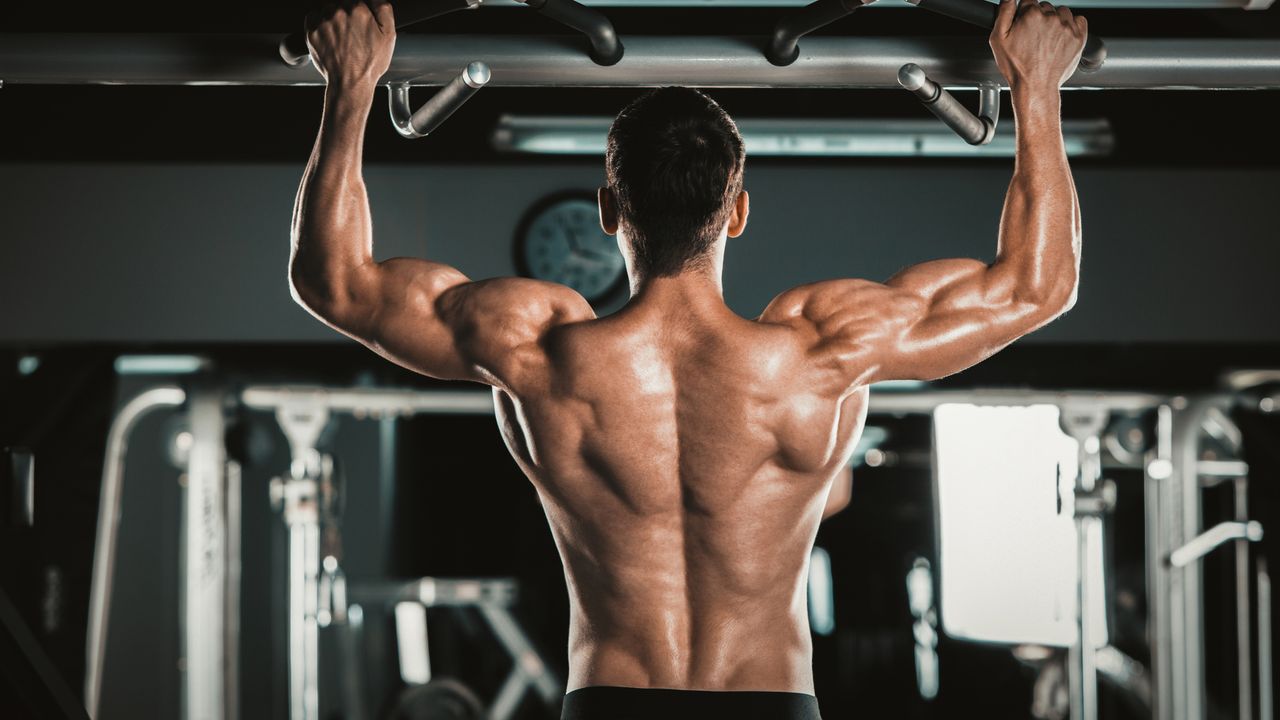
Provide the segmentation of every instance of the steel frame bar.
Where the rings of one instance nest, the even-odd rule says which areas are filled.
[[[187,720],[231,720],[236,699],[228,696],[227,676],[237,672],[236,656],[227,654],[227,624],[230,598],[238,596],[238,592],[228,592],[228,479],[225,441],[224,394],[221,390],[207,389],[194,392],[189,403],[190,425],[193,441],[189,455],[182,522],[182,539],[180,601],[183,632],[181,645],[184,659],[182,715]]]
[[[477,390],[433,390],[410,388],[330,388],[306,385],[248,386],[241,392],[241,401],[252,409],[272,411],[303,398],[327,407],[330,411],[372,417],[391,417],[421,413],[470,414],[492,414],[494,406],[492,392]],[[870,397],[870,412],[882,414],[928,414],[941,404],[959,402],[983,405],[1010,405],[1051,404],[1073,409],[1087,410],[1096,408],[1130,413],[1153,409],[1166,400],[1160,395],[1130,392],[1002,390],[998,389],[897,391],[876,391],[873,385]]]
[[[117,412],[108,432],[105,464],[101,488],[90,592],[86,649],[85,706],[90,717],[97,718],[101,693],[111,599],[113,594],[116,548],[123,490],[124,472],[129,437],[137,423],[153,411],[163,408],[177,408],[186,401],[186,393],[178,387],[163,386],[149,389],[134,397]]]
[[[809,37],[795,63],[781,68],[765,59],[765,37],[629,36],[626,55],[614,66],[599,66],[582,50],[579,36],[408,35],[400,39],[384,83],[441,86],[455,78],[460,63],[481,59],[493,69],[493,87],[646,87],[668,85],[757,88],[897,88],[897,69],[912,61],[944,87],[972,87],[985,82],[1004,83],[982,38]],[[250,85],[321,85],[323,80],[313,67],[290,68],[278,61],[278,35],[0,34],[0,80],[8,84]],[[1109,60],[1099,72],[1073,75],[1066,87],[1108,89],[1280,89],[1280,40],[1130,39],[1108,39]]]

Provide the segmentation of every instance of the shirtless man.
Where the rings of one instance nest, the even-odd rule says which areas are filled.
[[[749,205],[743,182],[743,143],[731,119],[710,98],[689,89],[667,88],[647,93],[623,110],[611,128],[606,159],[607,185],[599,190],[600,219],[625,256],[632,297],[621,311],[600,319],[581,296],[561,285],[519,278],[474,281],[442,262],[403,258],[374,262],[370,216],[361,172],[362,138],[379,78],[388,67],[395,40],[393,12],[383,0],[336,11],[308,29],[313,59],[328,83],[319,135],[296,200],[290,275],[295,298],[319,319],[396,363],[434,378],[475,381],[493,386],[497,417],[511,454],[537,490],[563,561],[570,600],[569,673],[564,718],[817,718],[805,593],[808,558],[833,478],[847,464],[867,414],[868,386],[883,379],[937,379],[971,366],[1066,311],[1075,299],[1081,234],[1078,204],[1060,129],[1060,86],[1076,67],[1086,36],[1085,21],[1044,2],[1005,0],[989,42],[1010,89],[1017,122],[1017,157],[1000,228],[996,260],[946,259],[909,267],[884,284],[858,279],[827,280],[785,291],[754,321],[737,316],[722,299],[721,271],[726,242],[746,228]]]

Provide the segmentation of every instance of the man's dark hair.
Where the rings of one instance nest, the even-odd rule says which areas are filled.
[[[729,217],[741,188],[745,154],[743,142],[734,122],[714,100],[699,91],[678,87],[667,87],[647,92],[627,106],[614,121],[609,132],[606,153],[606,178],[618,201],[619,220],[628,233],[638,267],[646,276],[670,276],[703,262]]]

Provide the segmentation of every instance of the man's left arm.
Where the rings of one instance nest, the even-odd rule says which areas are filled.
[[[327,81],[321,127],[297,196],[293,219],[290,282],[295,299],[319,319],[398,364],[435,378],[473,380],[506,388],[542,355],[540,343],[548,330],[558,324],[593,317],[590,307],[577,293],[560,285],[516,278],[472,282],[458,270],[438,262],[406,258],[377,262],[373,260],[371,218],[362,172],[363,135],[378,80],[389,65],[395,39],[393,11],[385,0],[336,10],[330,17],[309,23],[308,38],[314,61]]]

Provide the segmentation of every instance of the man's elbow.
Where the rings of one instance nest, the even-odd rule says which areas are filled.
[[[1050,282],[1028,283],[1015,292],[1016,304],[1021,306],[1026,312],[1039,318],[1041,323],[1048,322],[1069,311],[1075,304],[1078,294],[1078,273],[1073,272],[1056,276]]]
[[[1072,309],[1077,301],[1079,285],[1078,272],[1074,271],[1058,276],[1051,285],[1038,293],[1038,303],[1042,312],[1050,319],[1057,318]]]
[[[331,273],[319,272],[295,261],[290,264],[288,277],[290,292],[293,300],[309,312],[322,320],[336,326],[341,326],[351,314],[354,304],[342,281]]]

